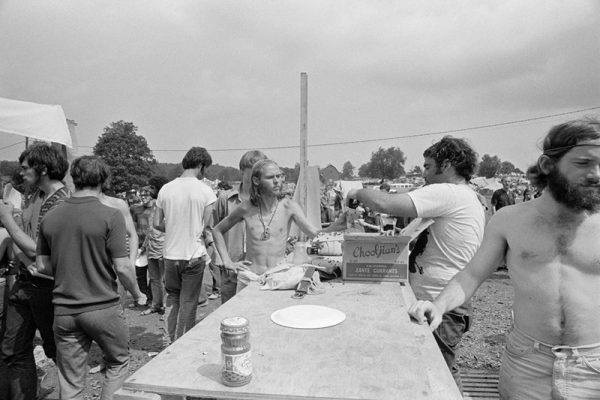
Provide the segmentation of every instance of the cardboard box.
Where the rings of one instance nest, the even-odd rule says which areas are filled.
[[[401,231],[399,236],[385,236],[375,233],[349,233],[344,235],[342,275],[344,280],[361,281],[372,281],[381,282],[385,281],[408,282],[408,261],[410,252],[409,245],[424,230],[435,221],[428,219],[416,218],[406,227]]]

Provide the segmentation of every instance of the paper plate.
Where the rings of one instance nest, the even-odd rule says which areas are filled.
[[[346,316],[343,312],[329,307],[314,305],[297,305],[274,311],[271,316],[271,320],[275,323],[282,326],[300,329],[313,329],[329,327],[336,325],[345,320]]]

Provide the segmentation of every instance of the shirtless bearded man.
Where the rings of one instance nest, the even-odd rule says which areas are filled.
[[[252,168],[252,185],[250,191],[250,199],[240,204],[233,212],[213,228],[213,235],[215,244],[223,262],[224,267],[237,273],[248,270],[258,275],[262,274],[282,261],[285,257],[285,251],[291,222],[295,222],[302,231],[310,237],[316,236],[318,232],[307,219],[298,203],[284,196],[282,190],[284,177],[278,165],[273,160],[259,160]],[[228,254],[223,235],[236,224],[243,221],[246,227],[246,260],[233,262]],[[238,290],[242,289],[238,281]]]
[[[458,306],[470,298],[482,282],[493,273],[497,266],[505,259],[514,289],[514,326],[508,337],[500,371],[499,391],[502,399],[600,399],[600,297],[597,292],[600,285],[600,248],[597,241],[600,236],[600,120],[585,119],[561,124],[551,129],[543,142],[543,153],[537,162],[537,181],[548,186],[539,198],[510,207],[503,208],[494,215],[486,228],[482,246],[467,267],[453,279],[433,303],[420,301],[411,306],[409,313],[421,323],[428,321],[433,330],[440,322],[444,313]]]

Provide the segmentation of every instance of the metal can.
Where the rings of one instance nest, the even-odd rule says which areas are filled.
[[[221,325],[221,335],[222,343],[221,347],[222,359],[222,381],[227,386],[242,386],[249,383],[252,378],[251,347],[249,340],[250,335],[249,328],[249,321],[243,317],[229,317],[222,320]]]

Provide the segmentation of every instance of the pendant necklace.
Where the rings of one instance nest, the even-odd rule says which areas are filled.
[[[270,237],[270,226],[278,207],[279,202],[278,198],[276,205],[276,206],[271,216],[267,225],[265,225],[262,214],[262,208],[260,203],[260,201],[258,205],[259,211],[259,218],[264,230],[262,235],[261,236],[261,240],[265,241],[269,239]]]

